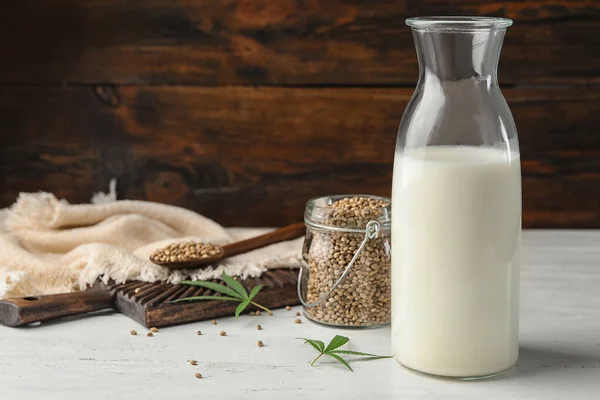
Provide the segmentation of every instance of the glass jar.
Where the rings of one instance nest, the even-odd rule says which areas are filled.
[[[392,323],[392,348],[396,359],[405,366],[425,373],[458,378],[486,377],[506,370],[516,362],[518,351],[519,256],[521,223],[521,184],[519,146],[513,118],[497,82],[497,64],[505,31],[512,23],[510,19],[478,17],[431,17],[407,19],[407,24],[412,28],[420,70],[417,87],[400,124],[394,164],[393,190]]]
[[[304,307],[305,316],[314,321],[329,325],[355,327],[374,327],[389,323],[391,315],[390,270],[390,199],[382,197],[363,195],[337,195],[311,199],[307,204],[305,211],[305,222],[307,229],[302,254],[303,261],[298,282],[298,295]]]

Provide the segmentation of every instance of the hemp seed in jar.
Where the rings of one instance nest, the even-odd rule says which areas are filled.
[[[391,317],[390,262],[390,233],[391,203],[389,198],[364,195],[338,195],[312,199],[308,202],[305,212],[305,221],[307,229],[303,250],[303,264],[299,281],[299,295],[304,307],[306,317],[314,321],[330,325],[356,327],[372,327],[389,323]]]

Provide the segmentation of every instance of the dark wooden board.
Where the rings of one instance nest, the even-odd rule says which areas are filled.
[[[226,301],[196,301],[172,303],[176,300],[199,295],[220,296],[219,293],[201,287],[160,282],[148,283],[132,281],[122,284],[99,284],[84,292],[0,300],[0,324],[13,327],[101,310],[115,308],[148,328],[161,327],[234,315],[238,303]],[[256,285],[263,285],[263,289],[255,298],[256,302],[270,309],[299,304],[296,287],[298,274],[298,269],[278,269],[264,272],[259,278],[251,278],[241,281],[249,293]],[[259,309],[251,305],[244,312]]]
[[[140,299],[136,294],[119,292],[116,299],[122,310],[125,303],[130,303],[138,312],[127,314],[149,328],[153,326],[159,327],[204,320],[234,315],[238,303],[213,301],[187,302],[168,304],[157,295]],[[263,289],[255,298],[256,302],[272,310],[290,305],[300,304],[297,294],[297,286],[298,269],[290,269],[269,270],[259,278],[248,279],[242,282],[248,291],[258,285],[264,285]],[[183,291],[176,289],[172,297],[167,297],[170,301],[180,298],[198,295],[214,295],[218,294],[209,290],[196,290],[192,292],[188,286]],[[260,310],[254,306],[248,306],[247,311]],[[143,309],[143,313],[139,312]]]
[[[0,299],[0,324],[12,327],[21,326],[34,323],[84,314],[107,309],[111,309],[115,307],[114,297],[112,292],[93,289],[82,292],[50,295],[42,296],[30,296],[22,298]]]
[[[6,87],[0,90],[0,201],[3,206],[10,205],[21,191],[50,191],[73,202],[88,202],[92,192],[106,190],[110,178],[117,177],[119,198],[142,199],[179,205],[195,210],[229,226],[279,226],[298,221],[309,197],[335,193],[367,193],[389,196],[397,126],[413,89],[216,87],[102,87],[30,88]],[[524,226],[528,228],[600,228],[600,141],[596,132],[600,122],[600,91],[596,88],[558,88],[514,89],[503,89],[515,117],[520,136],[523,170]]]
[[[418,74],[411,32],[404,24],[405,17],[421,15],[489,15],[513,18],[516,23],[508,32],[500,63],[500,81],[507,84],[558,83],[600,83],[600,3],[596,0],[539,0],[529,1],[465,0],[442,1],[436,0],[301,0],[152,0],[148,1],[96,0],[22,0],[4,2],[0,8],[0,51],[3,55],[0,71],[0,82],[11,84],[115,83],[122,84],[298,84],[413,85]]]
[[[175,285],[161,282],[136,286],[130,286],[124,290],[117,288],[115,301],[119,310],[148,328],[153,327],[162,327],[234,315],[238,303],[222,301],[202,301],[170,303],[175,300],[187,297],[203,295],[219,295],[218,293],[204,288],[185,285]],[[298,274],[298,269],[279,269],[265,272],[260,278],[252,278],[241,281],[249,292],[256,285],[263,285],[264,287],[256,297],[256,302],[268,308],[273,309],[299,304],[296,287]],[[246,312],[259,309],[253,306],[249,306]]]

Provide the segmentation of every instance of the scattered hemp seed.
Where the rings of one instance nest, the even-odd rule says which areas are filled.
[[[256,315],[254,311],[250,311],[249,314],[251,316],[255,316]]]
[[[301,316],[301,313],[300,312],[296,312],[295,315],[297,316]]]
[[[273,316],[273,312],[271,311],[269,311],[268,314],[269,316]]]
[[[257,340],[257,346],[259,347],[263,347],[264,345],[264,343],[263,342],[259,340],[258,342]]]
[[[226,332],[224,331],[220,331],[219,334],[221,336],[226,336]]]
[[[295,321],[293,321],[297,324],[300,324],[301,322],[301,320],[299,319],[295,319]]]
[[[258,325],[257,326],[257,330],[262,330],[262,326],[260,324]]]
[[[198,336],[202,335],[201,331],[199,329],[196,333]]]
[[[203,378],[202,374],[198,373],[197,374],[196,372],[194,376],[198,379],[203,379]]]
[[[150,327],[150,332],[155,333],[159,332],[159,331],[156,327],[152,327],[151,329]]]
[[[135,336],[136,334],[137,336],[137,331],[133,330],[130,330],[130,334]]]
[[[141,292],[141,288],[136,288],[134,291],[135,294],[137,294]]]
[[[189,364],[193,366],[196,366],[197,365],[197,361],[193,360],[188,360]]]
[[[292,310],[291,309],[291,306],[287,306],[284,308],[288,311]]]
[[[258,309],[255,313],[256,316],[260,316],[261,314],[261,313]]]
[[[154,336],[152,332],[148,332],[147,335],[147,337],[153,337]]]
[[[217,321],[216,320],[212,320],[211,322],[213,325],[217,325]]]

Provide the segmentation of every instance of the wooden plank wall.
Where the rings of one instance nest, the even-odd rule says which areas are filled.
[[[507,31],[499,72],[503,92],[512,109],[520,134],[523,169],[524,227],[534,228],[600,228],[600,77],[600,3],[596,0],[551,1],[425,0],[62,0],[56,1],[24,0],[0,5],[0,124],[0,206],[10,205],[20,191],[48,190],[72,202],[87,202],[94,191],[106,190],[110,178],[118,178],[119,198],[137,198],[180,205],[200,212],[226,225],[279,225],[299,220],[307,198],[332,193],[357,192],[390,195],[393,154],[397,126],[416,82],[417,68],[412,37],[403,19],[418,15],[492,15],[513,18],[516,24]]]

